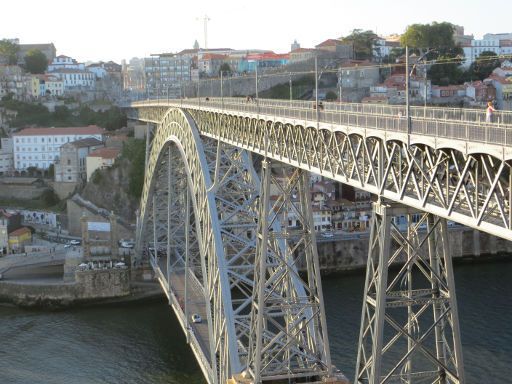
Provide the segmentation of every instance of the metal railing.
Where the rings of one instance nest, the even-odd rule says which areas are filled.
[[[210,98],[209,100],[203,99],[151,100],[134,103],[133,106],[143,106],[156,105],[184,107],[198,107],[213,110],[219,110],[229,113],[234,113],[257,115],[263,115],[273,118],[290,119],[309,126],[316,124],[318,118],[318,123],[365,129],[371,129],[408,134],[407,120],[404,112],[405,106],[374,105],[335,103],[325,103],[317,110],[314,102],[302,101],[273,100],[269,99],[249,100],[241,98]],[[477,118],[482,111],[468,110],[457,119],[457,114],[454,109],[426,108],[428,117],[424,117],[424,109],[415,107],[411,117],[411,134],[499,145],[512,145],[512,124],[487,123]],[[512,113],[502,113],[508,119]],[[444,117],[436,117],[442,113]]]

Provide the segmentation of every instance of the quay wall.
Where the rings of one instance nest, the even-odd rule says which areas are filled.
[[[449,228],[449,240],[450,252],[455,261],[460,260],[472,260],[477,261],[501,256],[505,257],[508,253],[512,259],[512,242],[469,228],[463,227]],[[364,234],[360,234],[358,239],[341,240],[331,241],[319,241],[317,244],[320,265],[323,273],[327,274],[335,272],[347,271],[366,268],[369,236],[367,232]]]
[[[32,307],[60,307],[101,299],[105,299],[126,296],[130,294],[130,275],[128,269],[108,269],[102,270],[75,271],[75,282],[49,283],[39,283],[31,281],[0,281],[0,301],[7,301],[21,306]]]

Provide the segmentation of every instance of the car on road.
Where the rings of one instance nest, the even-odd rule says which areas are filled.
[[[322,232],[321,235],[321,237],[326,238],[333,238],[334,236],[335,235],[331,232]]]
[[[71,246],[71,244],[65,244],[64,246],[65,250],[66,248],[70,248]]]
[[[198,314],[193,314],[191,317],[192,322],[195,323],[201,323],[202,321],[202,319],[200,315]]]
[[[123,248],[128,248],[133,249],[135,244],[133,242],[127,241],[121,241],[120,246]]]
[[[79,240],[72,239],[74,240],[70,240],[69,244],[72,245],[80,245],[81,243],[81,241]]]

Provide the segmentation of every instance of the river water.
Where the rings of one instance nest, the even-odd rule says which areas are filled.
[[[0,307],[0,384],[66,384],[70,383],[121,384],[205,383],[186,342],[182,332],[169,307],[163,302],[144,303],[96,307],[86,307],[54,312],[27,310],[10,307]],[[457,265],[455,271],[467,383],[511,383],[510,364],[512,360],[512,263]],[[364,280],[363,274],[323,278],[323,283],[333,362],[353,380]]]

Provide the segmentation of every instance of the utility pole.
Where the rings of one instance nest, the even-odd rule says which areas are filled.
[[[289,73],[289,85],[290,101],[291,103],[293,98],[292,91],[293,91],[292,86],[292,80],[291,73]]]
[[[406,46],[406,52],[405,50],[406,58],[406,85],[405,83],[406,89],[406,115],[407,127],[408,145],[410,145],[411,124],[410,113],[410,102],[409,98],[410,86],[409,62],[409,53],[408,46]]]
[[[255,96],[257,102],[258,100],[258,60],[255,60]]]
[[[316,54],[315,57],[315,63],[314,61],[315,67],[315,104],[316,116],[317,126],[319,122],[319,109],[318,90],[318,58]]]

